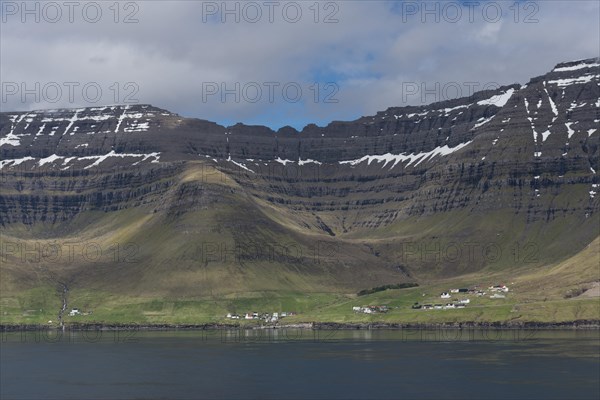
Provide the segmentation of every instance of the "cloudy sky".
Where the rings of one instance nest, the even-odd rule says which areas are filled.
[[[552,69],[559,62],[600,56],[600,6],[598,1],[482,1],[477,2],[323,1],[216,1],[128,1],[66,2],[0,1],[0,70],[2,86],[1,111],[25,110],[134,102],[147,103],[187,116],[212,120],[227,125],[238,122],[266,125],[276,129],[287,124],[301,129],[306,123],[326,124],[332,120],[349,120],[394,106],[421,104],[471,94],[472,90],[525,81]]]

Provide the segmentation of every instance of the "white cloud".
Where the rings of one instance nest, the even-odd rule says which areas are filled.
[[[304,17],[297,23],[288,23],[276,12],[275,22],[243,23],[203,23],[202,2],[137,2],[139,24],[113,23],[109,3],[104,3],[102,20],[94,25],[79,18],[73,23],[22,23],[13,17],[0,25],[0,62],[2,82],[25,82],[30,88],[36,83],[61,82],[98,83],[104,95],[98,103],[120,102],[128,92],[122,86],[128,81],[139,85],[138,100],[184,114],[219,121],[239,121],[265,124],[277,127],[289,121],[297,126],[312,121],[323,123],[333,119],[352,119],[394,106],[421,103],[421,95],[403,99],[403,86],[411,82],[428,85],[469,82],[511,84],[547,72],[558,62],[597,56],[599,47],[598,2],[570,1],[541,2],[535,16],[539,23],[525,23],[521,20],[532,10],[522,10],[516,23],[508,3],[497,3],[505,6],[503,19],[497,23],[486,22],[476,11],[474,23],[468,21],[466,12],[458,23],[423,21],[420,13],[404,20],[402,13],[391,13],[391,2],[338,2],[337,24],[314,23],[310,3],[302,3]],[[286,103],[280,93],[270,102],[233,101],[232,95],[223,104],[216,95],[203,103],[202,88],[205,82],[227,83],[230,88],[234,83],[297,82],[303,87],[303,100],[296,104]],[[3,111],[87,105],[80,91],[72,103],[65,95],[58,103],[36,102],[31,95],[23,103],[19,96],[11,96],[1,104]],[[339,103],[314,103],[311,87],[315,79],[337,81]],[[119,97],[110,89],[115,81],[121,85]],[[320,9],[320,22],[332,10]]]

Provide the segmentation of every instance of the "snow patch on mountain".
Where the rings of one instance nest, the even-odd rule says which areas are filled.
[[[273,160],[284,165],[285,166],[289,163],[294,163],[294,161],[286,159],[284,160],[279,157],[277,157],[277,159]]]
[[[298,165],[301,166],[312,163],[319,165],[322,165],[322,163],[318,161],[311,159],[302,160],[301,157],[298,162]]]
[[[600,75],[584,75],[584,76],[573,78],[554,80],[548,81],[549,84],[555,84],[559,86],[560,87],[564,87],[577,84],[584,84],[590,82],[591,82],[592,79],[596,78],[596,79],[600,78]]]
[[[389,153],[381,155],[366,155],[358,159],[353,160],[339,161],[338,164],[346,164],[354,166],[366,161],[368,166],[374,161],[379,163],[384,162],[383,169],[388,163],[393,162],[393,163],[390,169],[394,168],[399,162],[409,161],[406,167],[417,161],[415,166],[428,159],[430,160],[439,155],[443,156],[451,154],[459,150],[473,142],[468,140],[468,142],[462,143],[454,147],[450,147],[447,145],[441,146],[427,152],[413,153],[407,155],[403,153],[396,155]]]
[[[151,157],[155,158],[151,163],[159,163],[160,153],[156,152],[147,154],[127,153],[117,153],[113,150],[105,155],[92,156],[78,157],[77,160],[95,160],[95,162],[83,168],[88,169],[99,165],[104,161],[112,157],[120,158],[131,157],[142,157],[142,160],[133,164],[136,165],[140,162],[144,161]]]
[[[515,91],[516,90],[512,88],[501,94],[497,95],[496,95],[488,99],[479,101],[476,103],[479,105],[493,105],[499,107],[503,107],[508,101],[511,97]]]
[[[0,160],[0,169],[9,164],[14,167],[22,163],[27,161],[34,160],[34,158],[32,157],[27,156],[19,159],[12,159]]]
[[[565,123],[566,129],[567,127],[568,135],[568,139],[570,139],[575,132],[571,127],[572,124],[573,126],[573,122],[567,122],[569,123]]]
[[[585,63],[581,63],[571,66],[554,68],[552,72],[563,72],[572,71],[585,68],[600,67],[600,64],[596,63],[590,64]]]
[[[16,147],[20,145],[20,141],[18,136],[13,133],[16,127],[25,117],[29,115],[28,113],[22,115],[17,119],[18,115],[14,115],[10,117],[11,123],[11,129],[6,137],[0,138],[0,147],[4,145],[8,145]]]
[[[494,114],[494,116],[487,118],[481,117],[473,127],[472,129],[475,129],[480,127],[486,124],[492,120],[495,116]]]
[[[239,167],[250,172],[255,173],[255,171],[254,171],[249,168],[244,164],[236,161],[231,158],[231,156],[230,154],[226,160],[226,161],[230,162]]]
[[[52,163],[58,160],[60,160],[64,158],[63,156],[59,156],[55,154],[53,154],[45,158],[40,159],[38,162],[38,166],[41,166],[48,163]]]
[[[542,142],[545,142],[548,137],[551,133],[550,130],[547,130],[541,133],[542,137]]]

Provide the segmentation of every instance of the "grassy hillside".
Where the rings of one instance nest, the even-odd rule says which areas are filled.
[[[222,317],[227,313],[294,311],[299,314],[288,321],[381,321],[528,320],[552,321],[598,317],[597,297],[574,297],[598,280],[598,214],[580,220],[567,214],[548,221],[532,219],[510,210],[440,212],[433,215],[407,218],[377,228],[333,236],[299,224],[299,211],[259,199],[227,174],[204,162],[190,162],[182,166],[174,177],[159,180],[169,182],[157,203],[143,196],[127,207],[110,211],[84,210],[75,217],[54,223],[9,224],[0,237],[2,253],[0,269],[0,323],[55,323],[66,286],[68,309],[75,307],[93,314],[64,319],[91,322],[186,323],[225,322]],[[455,286],[489,285],[495,282],[508,283],[514,291],[503,300],[480,298],[464,310],[421,312],[409,309],[414,302],[439,302],[438,293]],[[393,308],[388,314],[373,316],[353,314],[351,305],[385,304]],[[378,286],[416,281],[420,287],[380,292],[356,298],[356,292]],[[344,215],[351,218],[353,211],[347,210]]]

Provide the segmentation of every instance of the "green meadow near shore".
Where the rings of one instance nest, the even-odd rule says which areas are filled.
[[[478,272],[455,278],[420,283],[417,287],[384,290],[365,295],[324,292],[307,293],[278,291],[267,291],[238,293],[225,296],[167,299],[122,295],[108,292],[74,289],[67,294],[68,306],[63,318],[65,324],[140,324],[144,325],[211,324],[238,324],[244,326],[266,324],[261,320],[244,320],[245,313],[294,312],[295,315],[280,319],[277,323],[283,325],[309,322],[334,323],[397,323],[428,324],[461,322],[484,323],[498,322],[511,323],[537,322],[544,323],[562,323],[581,320],[600,321],[600,303],[598,277],[599,238],[578,254],[558,264],[542,268],[523,269],[509,273]],[[20,293],[12,298],[2,297],[0,319],[1,325],[40,325],[57,326],[57,315],[62,306],[61,292],[55,287],[49,285]],[[445,304],[455,300],[468,298],[471,302],[463,309],[411,309],[412,304]],[[455,288],[471,288],[476,286],[487,292],[485,296],[451,292],[451,299],[441,299],[440,294]],[[386,305],[390,310],[385,313],[367,314],[353,311],[353,306]],[[504,298],[490,298],[489,285],[506,284],[509,289]],[[228,313],[242,315],[240,320],[225,318]],[[68,312],[75,307],[83,314],[70,316]]]

